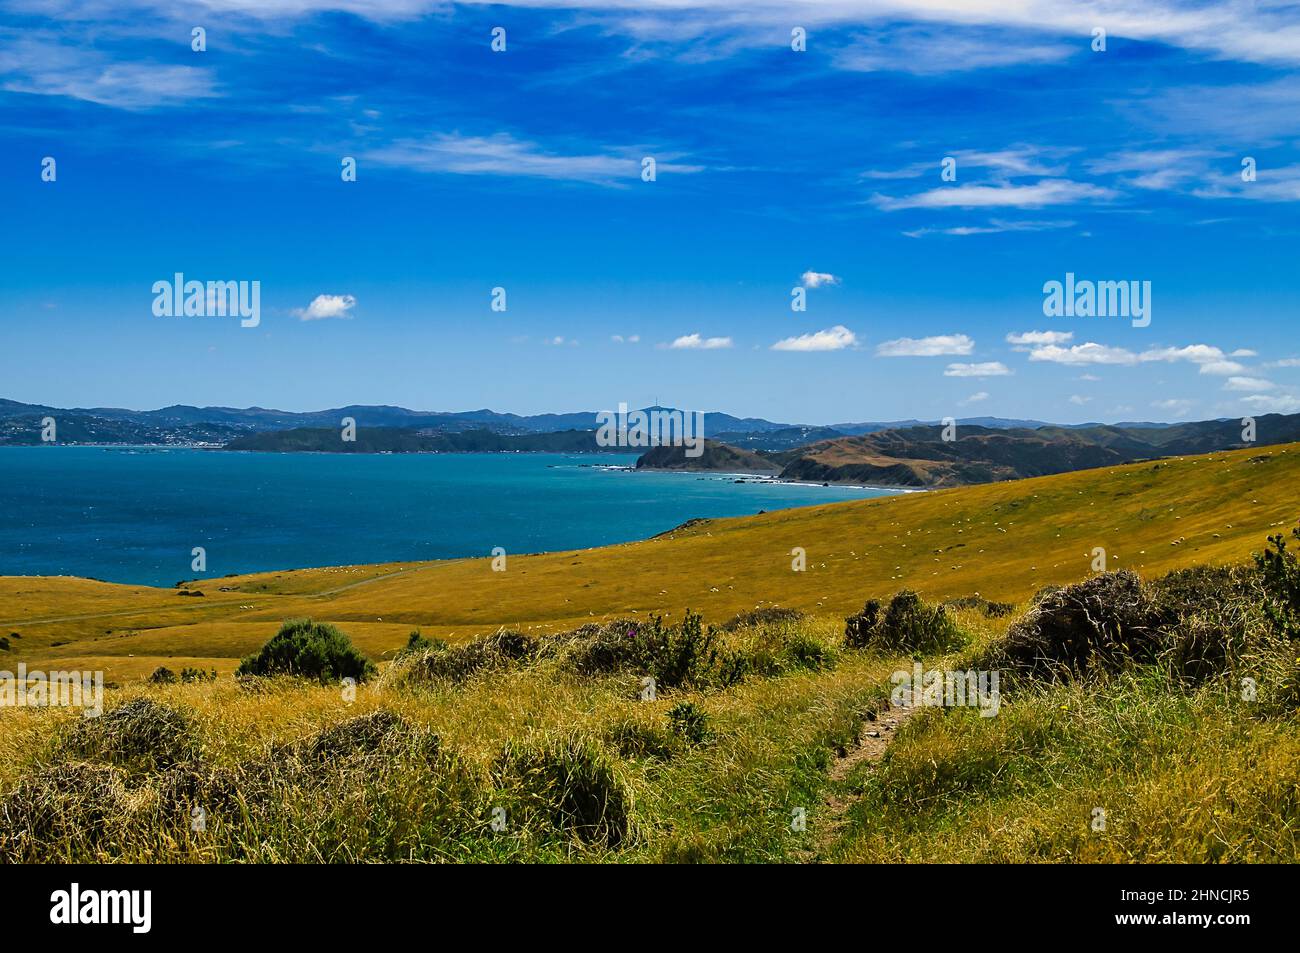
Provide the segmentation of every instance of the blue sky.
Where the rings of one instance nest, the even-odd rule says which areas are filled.
[[[1300,191],[1300,6],[1281,3],[1051,2],[703,2],[451,4],[406,0],[205,0],[201,2],[6,0],[0,4],[0,269],[0,397],[65,406],[261,405],[296,410],[379,402],[429,410],[493,409],[529,413],[660,403],[806,423],[992,415],[1065,421],[1173,420],[1300,410],[1296,244]],[[194,279],[260,281],[262,319],[255,329],[227,317],[155,317],[151,285],[178,272]],[[1043,315],[1043,285],[1070,272],[1082,280],[1151,281],[1151,321]],[[340,180],[342,157],[357,158],[357,182]],[[492,288],[506,288],[508,310],[491,310]],[[41,181],[43,157],[56,158],[57,180]],[[791,311],[792,288],[805,288],[807,311]],[[206,52],[190,49],[194,26],[206,29]],[[644,156],[656,158],[656,181],[641,181]],[[806,51],[791,50],[792,28],[806,30]],[[506,51],[490,49],[496,26],[506,29]],[[943,159],[956,159],[956,181],[941,178]],[[1243,181],[1242,158],[1255,159],[1255,181]]]

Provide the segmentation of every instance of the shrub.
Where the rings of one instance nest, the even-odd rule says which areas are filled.
[[[88,718],[76,723],[58,745],[56,753],[64,758],[105,762],[129,769],[150,772],[159,771],[196,756],[198,748],[188,719],[178,710],[148,698],[136,698],[96,718]]]
[[[914,591],[902,590],[893,596],[882,614],[878,600],[870,600],[859,614],[846,619],[845,644],[853,648],[874,648],[889,651],[928,652],[947,652],[959,647],[964,643],[963,633],[941,605],[933,606],[926,604]]]
[[[702,744],[712,737],[706,714],[692,702],[680,702],[667,712],[670,729],[689,744]]]
[[[862,611],[855,615],[846,618],[845,641],[847,647],[855,649],[862,649],[867,648],[871,641],[875,629],[879,622],[881,604],[876,598],[867,601]]]
[[[1271,547],[1254,555],[1255,564],[1260,573],[1265,596],[1263,606],[1265,614],[1275,631],[1289,640],[1300,637],[1300,562],[1294,553],[1286,549],[1287,539],[1280,533],[1267,538]],[[1291,535],[1300,542],[1300,525],[1292,528]]]
[[[353,646],[348,636],[331,624],[307,619],[285,621],[277,634],[255,654],[242,658],[236,675],[292,675],[318,679],[323,682],[352,678],[361,683],[374,674],[375,666]]]
[[[538,820],[587,842],[617,848],[630,832],[631,796],[616,774],[610,760],[596,744],[576,734],[537,743],[508,741],[493,765],[493,780],[511,797],[517,812],[525,821]]]
[[[177,674],[164,666],[160,666],[149,676],[148,681],[152,684],[162,685],[175,683],[177,680]]]
[[[504,630],[454,646],[435,644],[424,652],[410,655],[400,677],[413,682],[445,680],[460,683],[479,672],[499,670],[517,663],[530,661],[536,656],[538,647],[535,641],[517,632]]]
[[[601,627],[588,637],[574,639],[568,650],[568,664],[581,674],[592,675],[631,671],[654,677],[657,688],[668,689],[708,681],[715,669],[720,654],[713,628],[704,629],[700,615],[687,610],[681,625],[667,626],[661,616],[654,616],[649,624]]]
[[[1053,678],[1096,671],[1115,671],[1133,662],[1150,662],[1161,646],[1158,614],[1137,575],[1129,570],[1098,574],[1078,584],[1041,591],[1024,617],[1009,628],[1005,637],[992,645],[979,668],[1006,669],[1032,677]]]
[[[402,658],[423,653],[432,650],[441,650],[447,648],[447,643],[440,639],[430,639],[423,637],[419,629],[415,629],[409,634],[407,644],[397,653],[397,658]]]
[[[835,663],[834,653],[826,646],[810,636],[799,634],[790,638],[785,644],[785,656],[794,667],[815,671],[832,668]]]
[[[215,669],[206,671],[193,667],[184,667],[180,674],[180,680],[184,683],[189,683],[215,681],[217,678],[217,673]]]

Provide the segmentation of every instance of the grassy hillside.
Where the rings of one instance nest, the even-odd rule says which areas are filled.
[[[1134,568],[1146,577],[1186,565],[1239,561],[1300,511],[1300,445],[1286,445],[1077,472],[1042,478],[773,512],[753,517],[702,521],[642,542],[590,550],[508,558],[505,572],[493,572],[490,558],[288,571],[190,582],[184,589],[204,595],[67,578],[0,577],[0,638],[12,636],[4,662],[52,660],[105,671],[111,680],[139,679],[161,664],[174,666],[184,659],[228,674],[241,656],[259,647],[285,617],[308,616],[344,624],[362,650],[378,661],[392,656],[412,627],[455,641],[508,625],[529,632],[553,631],[595,620],[695,609],[712,621],[773,603],[835,617],[860,607],[864,599],[907,587],[935,599],[980,592],[986,598],[1020,603],[1042,586],[1079,580],[1090,573],[1095,546],[1106,549],[1108,569]],[[791,571],[796,546],[806,553],[806,572]]]
[[[1300,447],[1288,446],[686,525],[650,541],[597,550],[511,558],[504,573],[482,560],[320,569],[203,581],[175,591],[62,579],[0,579],[7,656],[60,668],[102,667],[122,682],[164,665],[220,668],[217,681],[110,687],[104,716],[89,720],[68,709],[0,709],[0,861],[324,861],[1293,861],[1300,859],[1300,563],[1279,559],[1277,569],[1200,570],[1159,578],[1176,567],[1245,562],[1300,512]],[[384,667],[355,691],[294,677],[229,678],[239,656],[255,652],[290,615],[331,620]],[[1001,701],[993,718],[972,707],[901,708],[890,705],[891,677],[921,661],[927,668],[1001,671]],[[1110,569],[1136,567],[1143,574],[1092,572],[1092,546],[1107,547]],[[807,571],[791,571],[791,547],[806,547]],[[845,627],[869,596],[886,604]],[[931,602],[887,596],[906,586],[920,590]],[[1083,582],[1029,599],[1046,583]],[[681,609],[703,609],[710,628]]]
[[[775,475],[781,468],[768,458],[751,451],[740,449],[717,441],[709,440],[704,442],[702,453],[697,457],[689,457],[684,446],[663,445],[650,449],[637,460],[636,469],[715,471],[735,473],[747,473],[751,472]]]

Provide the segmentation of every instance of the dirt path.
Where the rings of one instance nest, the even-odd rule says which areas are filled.
[[[863,724],[855,744],[834,760],[827,773],[832,787],[825,800],[825,809],[819,814],[816,829],[815,845],[804,858],[805,862],[823,862],[847,825],[847,813],[860,799],[860,795],[844,789],[843,782],[859,765],[879,763],[899,730],[918,711],[916,706],[896,706],[891,704],[878,713],[869,714]]]

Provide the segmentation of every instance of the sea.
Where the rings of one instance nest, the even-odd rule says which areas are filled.
[[[499,546],[509,555],[586,548],[646,538],[694,518],[726,517],[889,494],[894,490],[757,481],[753,476],[634,471],[635,454],[384,454],[256,453],[184,448],[42,446],[0,448],[0,575],[73,575],[120,583],[170,586],[179,580],[308,567],[488,556]],[[206,571],[193,570],[194,549],[202,548]]]

